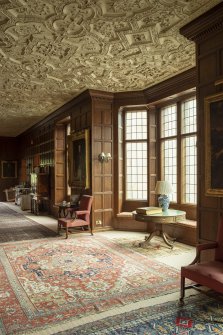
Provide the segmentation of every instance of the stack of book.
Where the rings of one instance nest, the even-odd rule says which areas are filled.
[[[149,215],[162,213],[162,208],[160,207],[141,207],[136,209],[136,213],[145,215]]]

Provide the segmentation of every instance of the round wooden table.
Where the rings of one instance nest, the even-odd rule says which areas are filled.
[[[175,238],[170,237],[163,229],[163,225],[177,222],[179,220],[185,220],[186,218],[186,212],[184,211],[176,210],[172,209],[168,209],[167,211],[161,213],[155,214],[146,215],[142,214],[138,214],[135,210],[133,213],[133,216],[136,221],[146,222],[147,224],[151,224],[154,228],[150,235],[145,237],[145,241],[140,243],[139,245],[143,247],[148,245],[148,244],[153,237],[158,235],[162,237],[164,241],[169,247],[173,248]]]

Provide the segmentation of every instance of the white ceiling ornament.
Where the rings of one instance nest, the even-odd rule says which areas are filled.
[[[195,63],[195,45],[179,34],[179,28],[220,2],[216,0],[91,0],[0,0],[0,119],[0,136],[16,136],[80,93],[85,89],[90,88],[115,92],[123,91],[140,90],[153,85],[193,67]]]

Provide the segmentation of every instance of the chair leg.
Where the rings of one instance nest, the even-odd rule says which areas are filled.
[[[93,236],[93,234],[92,225],[90,224],[89,223],[89,227],[91,235]]]
[[[66,223],[66,239],[68,239],[68,225]]]
[[[61,225],[58,220],[58,223],[57,232],[59,236],[60,234]]]
[[[184,305],[185,290],[185,277],[181,276],[181,283],[180,298],[180,305]]]

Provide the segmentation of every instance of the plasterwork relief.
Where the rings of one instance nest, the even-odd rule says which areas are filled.
[[[179,28],[221,1],[217,0],[78,0],[0,0],[0,118],[4,121],[0,123],[0,136],[15,136],[65,103],[87,88],[106,90],[113,92],[144,89],[190,68],[195,65],[195,51],[194,44],[178,34]],[[27,121],[18,123],[18,119]]]

